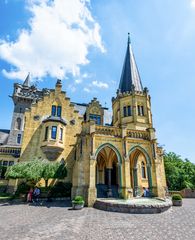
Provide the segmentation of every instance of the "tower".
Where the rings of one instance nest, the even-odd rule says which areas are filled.
[[[120,81],[118,90],[117,91],[117,97],[112,99],[113,119],[113,125],[117,127],[124,126],[130,129],[141,130],[145,130],[152,127],[152,119],[151,108],[150,97],[148,93],[148,89],[143,87],[137,66],[133,52],[132,48],[129,33],[128,35],[127,48],[124,62]]]

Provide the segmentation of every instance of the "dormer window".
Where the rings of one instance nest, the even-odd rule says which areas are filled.
[[[90,120],[94,120],[97,125],[101,125],[101,116],[100,115],[90,114],[89,117]]]
[[[61,106],[58,106],[57,109],[57,116],[60,117],[61,117]]]
[[[61,110],[62,110],[61,106],[52,105],[52,109],[51,114],[53,116],[61,117]]]
[[[51,114],[52,116],[56,116],[56,106],[54,105],[52,105],[52,110]]]

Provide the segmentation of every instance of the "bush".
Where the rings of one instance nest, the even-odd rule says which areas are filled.
[[[84,200],[82,196],[76,196],[72,202],[75,204],[84,204]]]
[[[22,182],[18,185],[15,195],[18,196],[21,194],[27,194],[30,189],[32,186],[32,184],[26,182]]]
[[[182,198],[180,194],[176,194],[172,195],[172,200],[182,200]]]
[[[72,184],[67,182],[68,183],[61,182],[57,182],[51,189],[49,195],[51,197],[69,197],[71,196],[71,192]]]

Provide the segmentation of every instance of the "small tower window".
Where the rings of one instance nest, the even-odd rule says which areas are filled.
[[[60,117],[61,117],[61,106],[58,106],[57,109],[57,116]]]
[[[139,117],[140,116],[144,116],[144,106],[140,105],[137,106],[138,112]]]
[[[145,163],[143,161],[141,165],[142,173],[142,178],[144,178],[145,180],[146,176],[146,172]]]
[[[16,128],[17,130],[21,130],[21,118],[17,118],[16,123]]]
[[[52,116],[56,116],[56,106],[54,105],[52,105],[52,109],[51,114]]]
[[[132,116],[131,106],[128,106],[128,116]]]
[[[17,144],[20,144],[21,142],[21,134],[18,134],[17,137]]]
[[[48,132],[49,128],[48,125],[45,129],[45,135],[44,140],[47,140],[48,138]]]
[[[56,139],[57,135],[57,126],[52,126],[51,137],[52,139]]]
[[[127,109],[125,105],[123,108],[123,116],[126,117],[127,115]]]

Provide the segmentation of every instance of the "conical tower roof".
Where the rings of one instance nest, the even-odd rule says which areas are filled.
[[[129,33],[128,34],[127,50],[126,53],[123,68],[120,81],[119,88],[119,92],[123,93],[124,92],[135,90],[136,91],[143,91],[143,88],[141,80],[138,69],[136,63],[134,55],[132,49]]]
[[[30,74],[29,72],[23,84],[24,87],[30,87]]]

